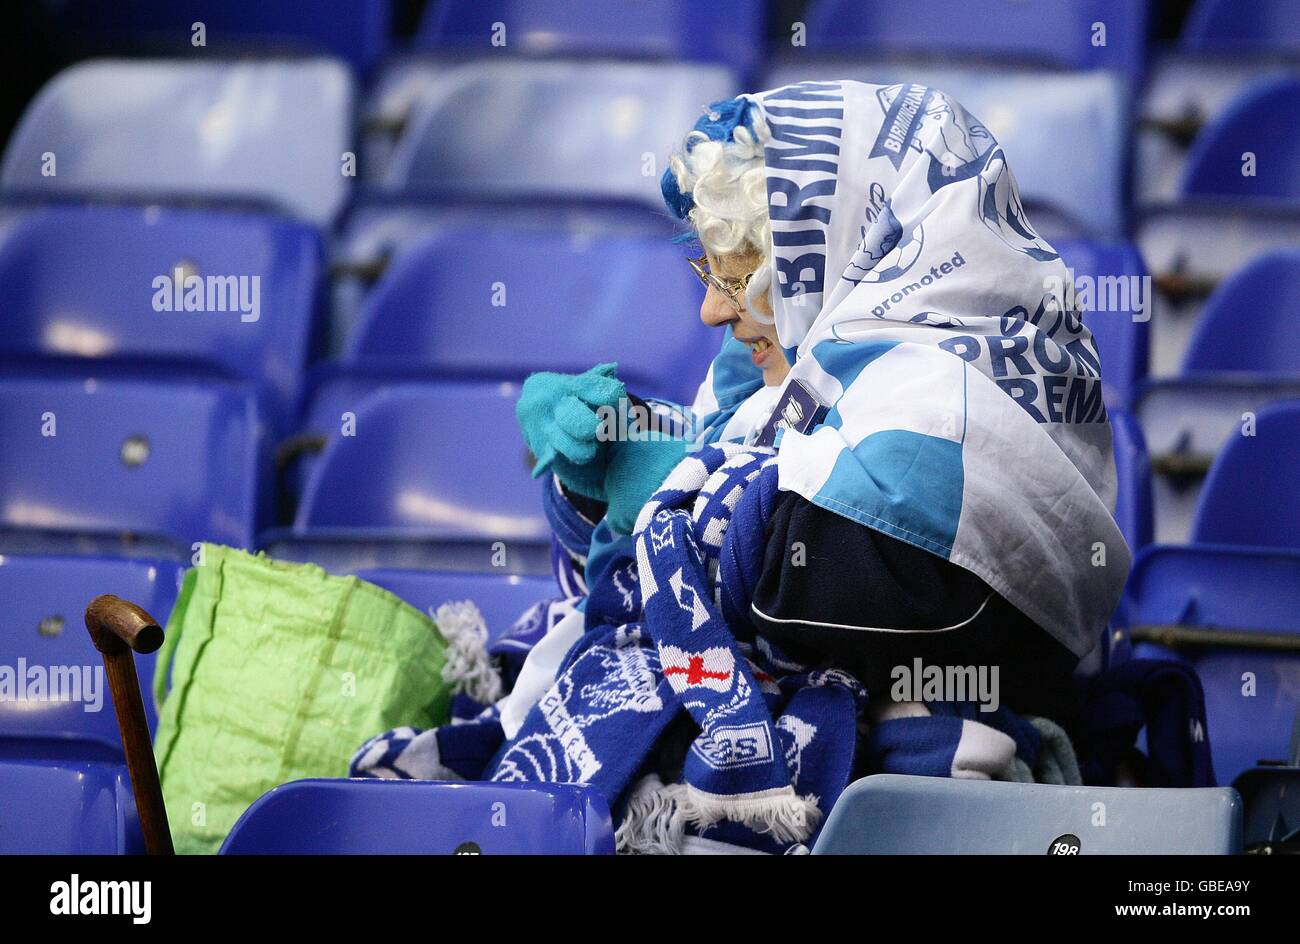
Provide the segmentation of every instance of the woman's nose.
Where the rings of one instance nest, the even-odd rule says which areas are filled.
[[[738,314],[717,289],[709,287],[700,308],[700,316],[703,323],[711,327],[720,327],[738,319]]]

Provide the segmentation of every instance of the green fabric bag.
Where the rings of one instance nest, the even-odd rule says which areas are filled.
[[[346,776],[351,755],[369,736],[399,726],[433,727],[447,722],[452,688],[442,677],[447,644],[432,620],[391,593],[355,577],[333,577],[317,566],[285,563],[223,546],[204,544],[199,565],[188,570],[154,671],[154,695],[161,707],[154,749],[177,853],[215,853],[238,818],[255,799],[278,784],[299,778]]]

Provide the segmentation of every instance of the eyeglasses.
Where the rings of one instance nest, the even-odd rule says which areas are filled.
[[[721,293],[736,312],[740,313],[744,307],[741,297],[746,290],[753,273],[748,274],[738,279],[726,279],[712,273],[709,269],[708,255],[695,258],[688,258],[688,262],[695,274],[706,287],[712,287]]]

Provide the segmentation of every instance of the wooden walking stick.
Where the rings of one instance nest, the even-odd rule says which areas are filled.
[[[102,655],[121,735],[127,765],[147,853],[151,855],[172,855],[174,850],[134,661],[134,652],[147,653],[156,651],[163,643],[163,629],[144,609],[113,595],[100,595],[89,604],[85,612],[85,623],[93,643]]]

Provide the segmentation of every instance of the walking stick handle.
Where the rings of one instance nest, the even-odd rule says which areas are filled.
[[[144,609],[113,595],[100,595],[90,603],[85,612],[85,623],[93,644],[102,655],[121,735],[125,757],[147,852],[152,855],[171,855],[174,851],[134,661],[134,652],[147,653],[155,651],[163,644],[163,629]]]
[[[141,607],[112,595],[105,594],[95,598],[86,609],[85,621],[93,643],[98,651],[106,655],[123,652],[128,649],[144,654],[156,651],[163,643],[163,630],[153,618]]]

